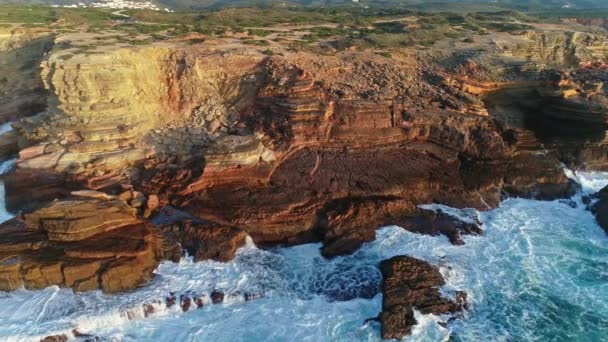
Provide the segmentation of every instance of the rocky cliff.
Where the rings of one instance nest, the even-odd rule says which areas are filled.
[[[80,289],[101,288],[107,291],[126,289],[148,279],[158,260],[175,253],[176,242],[203,259],[228,260],[247,234],[258,244],[323,242],[322,254],[328,257],[349,253],[375,237],[375,228],[395,224],[419,233],[447,234],[454,243],[462,243],[460,233],[481,233],[474,227],[453,225],[441,215],[430,215],[417,206],[432,203],[486,210],[496,207],[504,195],[552,199],[571,195],[575,188],[563,173],[561,162],[570,157],[579,168],[602,164],[603,135],[576,140],[565,149],[563,144],[547,144],[564,136],[558,132],[549,138],[538,124],[537,108],[553,108],[541,118],[550,123],[565,121],[605,123],[602,112],[604,87],[580,86],[592,77],[577,69],[568,79],[562,69],[547,73],[545,67],[507,79],[481,72],[499,64],[513,73],[514,58],[531,68],[530,57],[566,67],[601,55],[603,42],[586,36],[546,33],[546,37],[530,34],[519,36],[508,48],[483,52],[491,59],[466,59],[454,68],[431,62],[424,53],[388,58],[369,52],[347,51],[328,56],[289,52],[268,57],[256,47],[213,43],[155,43],[140,47],[102,46],[88,52],[70,48],[46,54],[38,48],[45,106],[34,117],[21,113],[14,132],[0,137],[19,152],[15,170],[5,178],[8,209],[25,215],[2,225],[7,240],[1,247],[3,288],[34,287],[56,284]],[[91,257],[69,251],[131,234],[132,229],[136,240]],[[82,284],[66,280],[65,265],[91,258],[97,260]],[[41,252],[52,256],[54,270],[49,276],[29,278],[29,270],[42,268],[47,259],[33,258]],[[115,284],[116,276],[103,276],[121,264],[135,274],[128,282]],[[188,213],[159,218],[158,209],[171,206]],[[74,199],[74,190],[103,191],[85,201]],[[587,119],[574,113],[585,112],[576,103],[600,108]],[[548,46],[557,42],[567,43],[564,51],[546,52]],[[107,219],[99,220],[90,217],[91,210],[107,211]],[[225,252],[216,248],[221,242],[207,243],[229,236]],[[154,228],[147,224],[149,218],[170,225]],[[2,97],[2,102],[16,104],[19,98]],[[11,241],[20,241],[21,249],[11,250]],[[571,87],[584,90],[572,96]]]
[[[46,93],[40,73],[40,65],[45,55],[53,46],[54,35],[50,30],[42,29],[0,28],[0,75],[0,120],[0,124],[13,120],[20,117],[34,114],[44,109],[46,105]]]

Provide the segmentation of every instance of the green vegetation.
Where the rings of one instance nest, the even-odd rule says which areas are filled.
[[[111,14],[111,10],[91,8],[72,9],[37,6],[0,6],[0,23],[21,23],[25,25],[40,25],[62,30],[86,30],[93,33],[108,30],[117,31],[115,41],[135,45],[141,45],[160,40],[197,33],[205,36],[234,37],[234,33],[245,34],[247,39],[241,40],[244,45],[269,46],[271,41],[285,42],[294,48],[321,51],[330,46],[337,50],[353,47],[386,51],[390,56],[390,50],[412,46],[430,46],[443,39],[457,39],[470,43],[474,42],[470,36],[476,34],[485,34],[489,31],[508,32],[514,33],[532,28],[531,24],[539,19],[517,11],[498,10],[485,12],[417,12],[397,6],[363,8],[349,5],[343,6],[309,7],[295,6],[244,8],[225,8],[218,10],[188,11],[172,13],[147,10],[123,10],[129,19]],[[272,29],[278,25],[296,26],[304,24],[308,27],[294,27],[288,30]],[[196,40],[189,40],[192,45]],[[254,37],[266,39],[250,39]]]
[[[604,9],[592,9],[594,10],[586,9],[557,9],[537,12],[533,14],[539,18],[548,19],[575,18],[590,19],[604,19],[608,18],[608,8]]]
[[[93,26],[98,25],[105,25],[110,21],[117,18],[110,10],[93,8],[82,9],[68,8],[55,8],[43,6],[0,6],[0,22],[7,23],[41,24],[48,25],[59,21],[63,25],[81,25],[85,24]]]

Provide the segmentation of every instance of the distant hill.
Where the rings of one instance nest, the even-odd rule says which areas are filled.
[[[608,8],[608,1],[604,0],[496,0],[494,1],[472,0],[363,0],[356,1],[348,0],[288,0],[284,1],[276,0],[155,0],[160,4],[173,8],[186,9],[215,8],[238,6],[262,6],[298,4],[308,6],[331,6],[349,4],[374,5],[407,6],[414,6],[423,9],[427,7],[431,9],[438,8],[444,5],[467,4],[478,6],[482,9],[486,7],[506,6],[513,7],[523,10],[533,10],[555,8]]]
[[[225,7],[244,7],[286,6],[293,5],[316,6],[354,5],[364,6],[384,6],[411,7],[422,10],[453,10],[472,8],[482,10],[508,7],[523,10],[536,10],[562,8],[582,9],[597,8],[608,8],[608,0],[283,0],[163,0],[151,0],[157,4],[176,9],[215,9]],[[66,5],[91,2],[96,0],[0,0],[0,4],[53,4]]]

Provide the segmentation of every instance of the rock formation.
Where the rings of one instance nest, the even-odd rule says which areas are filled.
[[[0,224],[0,290],[12,290],[22,287],[30,289],[38,289],[53,285],[72,288],[76,291],[85,291],[99,288],[107,292],[116,292],[130,289],[149,279],[159,260],[165,258],[163,241],[149,224],[136,218],[134,210],[124,202],[117,200],[86,199],[74,198],[54,202],[30,214]]]
[[[187,250],[188,254],[194,257],[194,261],[211,260],[226,262],[233,259],[237,249],[245,245],[247,233],[241,229],[223,226],[209,222],[193,222],[188,220],[180,222],[176,224],[161,226],[157,229],[169,240]]]
[[[463,47],[447,57],[436,51],[387,58],[368,51],[347,51],[329,55],[289,52],[268,56],[254,46],[223,45],[212,40],[197,44],[157,42],[142,46],[108,45],[86,53],[70,46],[79,42],[37,31],[10,32],[9,54],[22,47],[31,61],[31,81],[10,88],[19,93],[0,95],[2,108],[16,108],[29,99],[23,111],[10,110],[17,118],[12,132],[1,135],[0,158],[19,152],[14,171],[5,177],[7,209],[24,215],[3,225],[5,288],[44,286],[51,283],[80,289],[101,288],[111,292],[135,286],[149,277],[159,257],[176,258],[179,243],[197,259],[229,260],[248,234],[257,244],[289,244],[323,241],[322,254],[328,257],[349,253],[374,237],[376,228],[394,223],[416,232],[447,235],[453,243],[462,243],[461,234],[481,232],[475,224],[459,223],[440,213],[424,212],[418,205],[432,203],[486,210],[497,206],[503,195],[552,199],[569,196],[577,189],[564,174],[561,161],[580,168],[607,166],[605,157],[606,89],[596,76],[604,73],[606,40],[590,33],[553,32],[529,32],[519,35],[501,35],[479,52]],[[192,215],[191,220],[152,229],[148,221],[159,207],[174,206]],[[69,251],[133,231],[137,238],[91,256]],[[582,124],[598,124],[583,138],[557,143],[570,133],[550,129],[567,120]],[[87,277],[67,281],[62,264],[95,260]],[[41,267],[36,258],[41,253],[52,262],[50,275],[29,277],[30,264]],[[115,283],[122,272],[131,272],[124,283]],[[7,249],[11,243],[22,247],[14,251]],[[564,43],[554,52],[549,46]]]
[[[443,297],[438,289],[446,283],[437,268],[423,261],[408,256],[398,256],[381,262],[380,268],[384,279],[382,286],[383,297],[382,312],[379,316],[383,339],[401,339],[410,333],[413,326],[417,324],[414,314],[414,309],[424,314],[432,314],[439,315],[456,313],[466,308],[466,293],[458,292],[454,300]]]
[[[608,187],[605,187],[595,194],[593,196],[597,201],[591,208],[594,214],[599,225],[608,233]]]

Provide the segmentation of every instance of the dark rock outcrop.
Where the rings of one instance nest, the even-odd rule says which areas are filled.
[[[608,235],[608,187],[605,187],[595,194],[593,196],[597,201],[591,208],[595,216],[598,223],[606,232]]]
[[[174,242],[178,244],[194,257],[195,261],[212,260],[226,262],[233,259],[237,249],[243,246],[246,241],[247,233],[243,230],[237,228],[224,226],[215,223],[199,221],[195,222],[188,220],[176,224],[161,226],[157,228],[165,236],[166,240]]]
[[[383,339],[401,339],[410,333],[413,326],[417,324],[414,314],[414,309],[424,314],[433,314],[437,315],[457,313],[466,307],[466,292],[457,292],[455,301],[442,296],[439,288],[446,283],[438,269],[426,262],[408,256],[398,256],[381,262],[380,267],[384,279],[382,286],[383,297],[382,312],[379,316]]]

